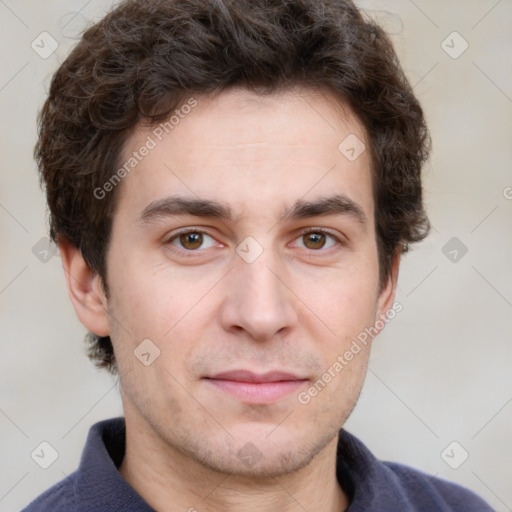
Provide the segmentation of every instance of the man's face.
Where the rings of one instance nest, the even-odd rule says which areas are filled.
[[[331,96],[307,91],[260,97],[244,90],[230,90],[213,98],[197,98],[198,104],[166,135],[153,128],[138,129],[126,143],[122,163],[149,141],[148,136],[157,143],[121,183],[107,260],[110,330],[119,369],[127,425],[131,423],[162,447],[221,472],[276,476],[301,468],[333,440],[353,409],[361,389],[369,357],[369,343],[340,368],[335,363],[351,346],[352,341],[390,305],[392,285],[379,295],[379,274],[371,180],[369,150],[356,159],[348,158],[337,148],[351,133],[366,142],[363,126],[347,111],[342,114]],[[213,216],[210,208],[177,214],[175,198],[219,203],[231,212],[232,218]],[[333,197],[328,213],[297,208],[298,203],[313,203]],[[319,380],[316,393],[307,391]],[[322,376],[331,367],[331,379]]]

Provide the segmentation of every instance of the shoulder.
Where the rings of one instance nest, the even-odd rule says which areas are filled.
[[[337,474],[339,482],[351,497],[350,512],[395,512],[399,511],[416,512],[493,512],[492,508],[474,492],[460,485],[426,473],[406,465],[388,461],[381,461],[355,436],[342,429],[339,438],[337,460]]]
[[[71,512],[75,510],[74,489],[73,489],[75,474],[75,472],[48,489],[31,502],[28,506],[24,508],[21,512]]]
[[[393,462],[386,461],[381,464],[386,468],[389,478],[394,481],[412,504],[426,506],[425,510],[432,510],[462,512],[493,512],[492,508],[474,492],[460,485],[426,473],[406,465]]]

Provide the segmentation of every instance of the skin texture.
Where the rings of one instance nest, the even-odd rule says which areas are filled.
[[[337,434],[355,406],[365,377],[370,349],[370,342],[306,405],[297,400],[351,345],[352,341],[392,306],[398,269],[398,256],[387,284],[380,290],[369,150],[350,162],[337,147],[351,133],[369,145],[363,127],[347,108],[340,106],[329,93],[310,90],[294,90],[263,96],[236,88],[211,97],[199,97],[197,106],[157,144],[120,185],[107,260],[108,299],[104,294],[100,278],[89,270],[78,250],[63,240],[59,243],[72,301],[80,321],[93,333],[111,336],[118,364],[127,431],[127,449],[120,473],[153,508],[163,511],[187,510],[194,506],[198,511],[263,510],[344,510],[349,503],[335,476]],[[237,368],[260,374],[272,370],[290,372],[304,379],[292,393],[268,403],[248,403],[214,386],[206,377]],[[175,195],[219,201],[232,207],[234,220],[186,215],[160,215],[141,220],[142,212],[153,202]],[[311,201],[342,194],[358,205],[367,220],[363,222],[352,213],[321,215],[295,220],[280,220],[281,213],[298,200]],[[149,339],[160,351],[159,357],[147,367],[133,353],[143,339]],[[139,127],[126,142],[123,161],[143,145],[154,128]],[[263,252],[249,264],[237,252],[251,236]],[[200,244],[175,235],[184,228],[205,233]],[[300,232],[305,228],[323,228],[330,235],[314,239]],[[238,452],[252,450],[249,464]]]

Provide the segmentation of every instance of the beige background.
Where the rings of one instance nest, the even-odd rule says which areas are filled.
[[[435,231],[403,261],[397,298],[405,308],[375,341],[368,376],[360,401],[346,427],[362,439],[378,457],[408,464],[467,486],[482,496],[498,511],[512,510],[512,388],[511,384],[512,252],[511,240],[512,216],[512,73],[512,4],[510,0],[432,1],[419,0],[369,1],[359,2],[391,32],[404,67],[425,109],[433,139],[434,153],[425,173],[426,205]],[[66,293],[58,255],[43,264],[31,250],[46,233],[46,212],[32,157],[35,135],[35,115],[42,103],[52,73],[67,54],[76,36],[88,20],[99,18],[112,3],[108,0],[0,0],[0,128],[1,132],[0,213],[1,246],[0,287],[1,350],[0,427],[0,511],[15,511],[76,468],[89,426],[98,420],[122,414],[116,380],[94,369],[84,355],[82,340],[85,331],[76,319]],[[42,441],[48,441],[60,455],[53,465],[44,471],[29,456]],[[31,42],[45,30],[60,44],[56,52],[44,60],[31,47]],[[452,469],[440,455],[452,441],[458,442],[448,460],[457,462],[465,449],[470,457],[457,469]],[[454,246],[443,247],[453,236],[459,240],[458,261],[452,262]],[[465,44],[455,31],[470,45],[458,58],[452,58]],[[460,243],[468,248],[461,258]]]

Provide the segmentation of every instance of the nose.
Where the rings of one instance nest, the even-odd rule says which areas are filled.
[[[230,281],[226,283],[226,297],[221,309],[221,321],[224,329],[231,332],[244,331],[254,340],[263,341],[271,339],[278,335],[283,335],[297,323],[297,312],[294,307],[294,295],[288,282],[286,273],[275,257],[270,257],[270,251],[264,251],[256,261],[249,263],[237,257],[232,270],[226,277]]]

